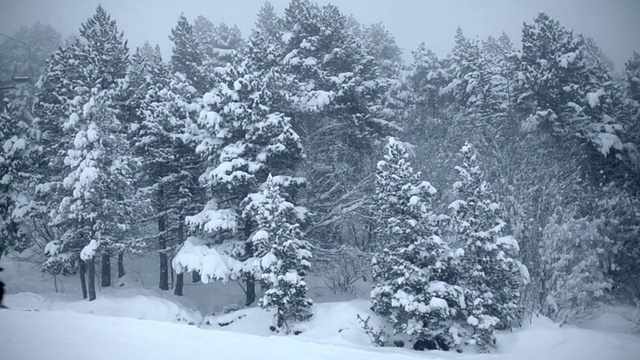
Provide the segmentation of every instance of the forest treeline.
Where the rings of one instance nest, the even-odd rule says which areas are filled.
[[[640,303],[640,55],[635,54],[619,72],[593,40],[566,28],[543,12],[522,27],[521,48],[516,48],[506,34],[482,39],[467,37],[459,27],[451,53],[441,58],[422,43],[406,64],[393,35],[381,24],[365,25],[331,5],[320,6],[308,0],[292,0],[281,16],[266,2],[248,38],[235,26],[215,24],[201,15],[191,21],[183,14],[171,30],[172,54],[164,60],[159,47],[147,43],[132,51],[117,24],[101,6],[80,26],[78,34],[63,41],[58,31],[44,24],[23,27],[0,45],[3,79],[28,70],[32,79],[3,90],[0,129],[0,255],[28,250],[46,273],[80,277],[84,298],[95,299],[96,277],[104,288],[112,285],[111,275],[124,276],[126,255],[157,254],[159,261],[159,288],[182,295],[186,272],[193,282],[241,281],[249,304],[275,309],[274,331],[290,332],[293,323],[310,318],[312,305],[304,278],[311,272],[323,278],[334,291],[347,291],[363,277],[372,283],[372,309],[389,323],[378,328],[367,318],[360,322],[376,344],[447,350],[473,343],[485,352],[495,345],[494,330],[516,327],[526,314],[541,313],[561,322],[580,320],[606,302]],[[257,300],[256,282],[264,291]]]

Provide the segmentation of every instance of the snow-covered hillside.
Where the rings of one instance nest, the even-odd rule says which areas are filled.
[[[0,358],[4,360],[61,359],[137,359],[272,359],[334,359],[365,360],[436,359],[525,359],[635,360],[640,352],[640,337],[611,331],[607,332],[566,327],[561,328],[546,318],[537,318],[512,333],[498,334],[499,347],[495,353],[487,355],[433,351],[426,353],[403,349],[373,347],[364,333],[359,328],[355,314],[371,315],[368,301],[360,300],[317,304],[312,321],[300,325],[301,335],[281,336],[272,334],[268,328],[272,321],[270,315],[258,308],[251,308],[216,316],[204,317],[199,326],[186,324],[201,320],[197,312],[149,294],[120,298],[104,296],[95,302],[69,301],[22,293],[9,296],[7,304],[15,309],[0,311]]]

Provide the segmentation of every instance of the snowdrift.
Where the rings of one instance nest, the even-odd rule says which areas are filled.
[[[93,302],[73,301],[24,293],[9,296],[7,304],[12,310],[0,310],[0,359],[74,359],[78,358],[103,359],[235,359],[337,359],[362,360],[443,359],[492,359],[599,360],[603,359],[636,360],[640,351],[640,337],[624,333],[567,327],[561,328],[548,319],[541,317],[528,320],[521,329],[498,334],[499,348],[492,354],[458,353],[435,351],[424,353],[405,349],[372,347],[368,338],[360,329],[356,315],[366,316],[372,315],[367,300],[316,304],[312,320],[297,326],[300,335],[283,336],[269,331],[272,315],[256,307],[242,309],[224,314],[201,317],[198,312],[151,294],[139,294],[129,297],[104,296]]]
[[[139,289],[135,295],[130,291],[117,297],[109,295],[104,295],[91,302],[84,300],[75,300],[71,301],[65,296],[55,296],[47,297],[32,293],[21,293],[7,296],[4,304],[12,310],[43,311],[62,311],[114,317],[123,317],[144,320],[153,320],[167,322],[183,322],[189,324],[200,324],[202,317],[199,312],[176,303],[156,296],[143,295]],[[130,294],[128,298],[126,293]]]

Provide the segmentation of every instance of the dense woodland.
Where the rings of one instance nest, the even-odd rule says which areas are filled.
[[[260,9],[253,31],[245,37],[237,27],[181,15],[171,30],[172,54],[164,60],[159,47],[147,43],[133,51],[115,22],[101,6],[80,26],[78,35],[63,41],[58,31],[42,23],[23,28],[0,45],[0,66],[4,80],[27,70],[32,78],[2,91],[0,133],[0,256],[30,250],[28,260],[41,262],[42,271],[59,276],[78,276],[85,299],[96,299],[96,279],[107,288],[139,254],[152,254],[159,258],[159,288],[182,296],[184,282],[238,281],[243,284],[247,303],[275,310],[275,331],[289,332],[292,324],[312,316],[305,275],[322,276],[336,291],[346,291],[363,278],[372,285],[372,310],[388,320],[388,328],[376,328],[363,318],[360,326],[381,346],[409,343],[414,349],[457,349],[468,343],[488,352],[495,344],[494,331],[518,326],[525,315],[538,312],[561,322],[575,322],[595,312],[601,303],[618,302],[640,305],[640,55],[634,54],[623,69],[615,69],[593,40],[569,30],[543,12],[523,25],[520,49],[504,34],[484,39],[469,38],[459,27],[454,46],[446,57],[439,57],[424,44],[412,51],[413,61],[405,63],[393,35],[381,24],[363,24],[332,5],[320,6],[308,0],[292,0],[282,15],[267,3]]]

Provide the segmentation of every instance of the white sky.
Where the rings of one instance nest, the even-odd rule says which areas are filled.
[[[423,41],[440,56],[446,55],[452,47],[456,27],[460,25],[467,36],[484,38],[489,35],[498,35],[504,30],[518,45],[523,21],[531,22],[538,12],[544,11],[567,27],[594,38],[603,50],[615,63],[617,70],[621,70],[634,51],[640,51],[640,0],[336,0],[332,1],[318,0],[320,4],[335,3],[345,14],[353,14],[363,23],[383,22],[396,37],[406,56]],[[96,7],[100,2],[118,23],[119,28],[123,30],[131,48],[141,45],[146,40],[160,45],[165,55],[170,54],[171,46],[168,36],[182,10],[190,20],[201,14],[216,23],[223,20],[228,24],[237,24],[247,37],[264,0],[39,0],[0,0],[0,32],[11,35],[20,25],[41,21],[57,28],[65,37],[77,31],[81,23],[94,13]],[[271,0],[277,11],[282,14],[289,0]]]

